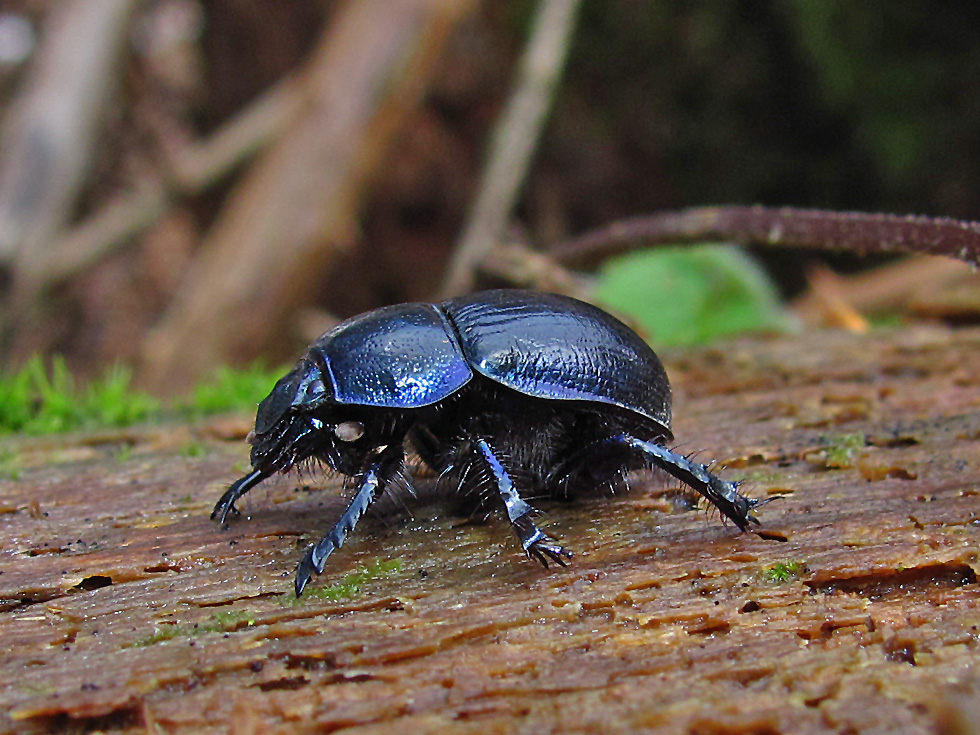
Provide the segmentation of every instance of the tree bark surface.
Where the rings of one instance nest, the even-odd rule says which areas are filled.
[[[222,489],[247,469],[246,416],[91,435],[10,441],[0,481],[0,733],[80,732],[427,733],[976,733],[980,706],[980,557],[980,330],[918,327],[859,336],[827,332],[792,337],[754,338],[664,356],[675,388],[676,445],[726,465],[721,474],[744,478],[746,494],[773,501],[758,508],[759,533],[740,533],[711,513],[681,511],[670,482],[650,474],[633,478],[631,492],[542,505],[548,530],[576,553],[567,568],[546,570],[521,555],[503,521],[460,521],[439,501],[405,498],[411,516],[395,502],[368,517],[299,602],[292,595],[292,575],[304,547],[337,519],[345,503],[341,482],[313,474],[270,480],[241,501],[242,516],[223,531],[207,517]]]

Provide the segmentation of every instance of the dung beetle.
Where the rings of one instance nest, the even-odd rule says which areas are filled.
[[[721,480],[706,467],[664,447],[671,439],[671,389],[660,359],[638,335],[614,317],[592,305],[564,296],[519,290],[491,290],[436,303],[409,303],[381,308],[342,322],[314,342],[259,406],[251,439],[251,472],[231,485],[215,506],[211,517],[224,524],[241,496],[268,477],[307,460],[318,461],[354,479],[357,489],[350,504],[331,530],[307,551],[298,568],[294,586],[298,597],[315,572],[320,574],[329,555],[342,545],[368,507],[393,483],[406,481],[405,442],[456,491],[471,493],[488,507],[502,507],[525,553],[547,567],[549,560],[564,565],[571,554],[535,525],[535,509],[524,499],[530,495],[569,496],[577,487],[594,487],[633,469],[657,467],[692,487],[744,531],[755,520],[750,511],[757,502],[738,493],[736,483]]]

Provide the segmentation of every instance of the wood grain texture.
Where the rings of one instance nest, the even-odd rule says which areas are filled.
[[[503,522],[464,523],[438,503],[407,499],[409,517],[394,503],[364,523],[311,589],[325,589],[381,560],[399,559],[400,568],[362,576],[350,596],[293,599],[291,578],[302,548],[341,513],[344,502],[338,483],[315,476],[272,480],[242,501],[243,516],[224,533],[207,519],[214,500],[247,465],[247,417],[97,436],[12,441],[0,486],[0,641],[0,733],[65,731],[311,733],[466,732],[837,733],[976,733],[980,636],[980,330],[953,331],[936,327],[854,336],[826,332],[797,337],[745,340],[706,350],[666,355],[674,386],[677,445],[728,464],[725,477],[745,476],[748,495],[780,498],[759,508],[762,535],[739,533],[712,514],[678,511],[662,477],[636,478],[631,493],[545,506],[549,531],[577,553],[568,569],[546,570],[521,556]]]

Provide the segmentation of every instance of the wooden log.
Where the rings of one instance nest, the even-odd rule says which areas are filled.
[[[680,446],[725,463],[724,476],[745,478],[745,493],[775,500],[759,508],[760,534],[740,533],[712,514],[679,510],[662,477],[636,477],[631,493],[546,505],[548,530],[577,553],[568,568],[546,570],[521,555],[503,521],[461,523],[441,504],[412,501],[409,519],[394,506],[363,523],[302,600],[293,599],[291,578],[304,546],[337,519],[344,505],[340,483],[309,475],[271,480],[242,500],[243,517],[222,532],[207,516],[219,493],[246,468],[250,416],[105,434],[10,441],[0,481],[0,640],[0,734],[100,729],[120,733],[277,732],[899,733],[976,732],[978,627],[980,623],[980,330],[925,327],[863,335],[816,332],[797,337],[753,338],[665,357],[675,388],[675,431]],[[208,447],[203,456],[180,450],[190,445]]]

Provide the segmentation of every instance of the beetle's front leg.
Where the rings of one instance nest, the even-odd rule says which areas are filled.
[[[484,439],[479,439],[474,442],[477,451],[489,468],[496,484],[498,493],[504,504],[511,526],[518,538],[526,554],[531,558],[537,559],[544,567],[548,568],[548,558],[564,567],[566,559],[571,558],[572,554],[559,545],[536,526],[533,521],[534,509],[521,498],[512,480],[497,458],[489,444]]]
[[[745,532],[750,522],[758,524],[758,520],[750,514],[752,509],[759,501],[742,495],[738,492],[736,483],[726,481],[709,471],[705,465],[697,463],[662,446],[653,442],[639,439],[628,434],[622,434],[611,437],[607,442],[618,444],[639,452],[654,465],[696,490]]]
[[[228,513],[238,516],[239,512],[235,505],[237,500],[258,484],[270,476],[270,473],[255,469],[249,474],[234,482],[221,497],[215,506],[210,516],[211,520],[217,520],[225,527]]]
[[[298,566],[295,581],[296,596],[300,596],[314,573],[321,573],[330,554],[341,547],[367,509],[383,492],[385,488],[401,470],[404,459],[404,452],[400,441],[387,446],[361,475],[359,489],[339,520],[334,526],[318,543],[310,546]]]

